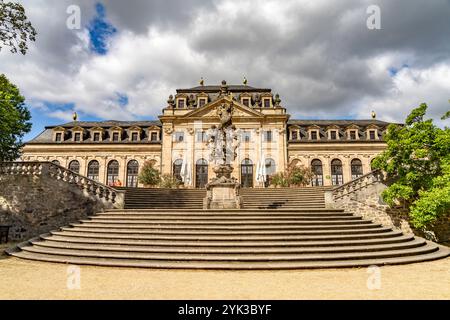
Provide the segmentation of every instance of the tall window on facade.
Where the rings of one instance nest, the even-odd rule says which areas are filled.
[[[247,188],[253,187],[253,162],[249,159],[244,159],[241,164],[241,183],[242,187]]]
[[[62,133],[56,133],[55,140],[57,142],[61,142],[62,140]]]
[[[351,162],[351,172],[352,180],[356,179],[363,175],[363,171],[362,162],[358,159],[353,159]]]
[[[60,165],[60,162],[57,160],[53,160],[52,163],[58,165]]]
[[[150,140],[154,142],[154,141],[158,141],[158,133],[156,132],[151,132],[151,138]]]
[[[137,187],[138,183],[139,164],[138,161],[134,160],[130,160],[127,165],[127,187]]]
[[[206,142],[207,140],[207,133],[205,131],[199,130],[198,129],[196,136],[196,141],[199,142]]]
[[[243,131],[242,134],[242,141],[247,143],[250,142],[251,138],[251,132],[249,131]]]
[[[183,142],[184,140],[184,133],[182,132],[175,132],[174,136],[175,138],[175,142]]]
[[[182,181],[181,172],[183,161],[180,159],[178,159],[174,161],[173,166],[173,171],[172,169],[173,175],[174,177],[181,182]]]
[[[79,133],[75,133],[74,136],[74,141],[78,142],[81,141],[81,133],[77,132]]]
[[[119,165],[118,161],[114,160],[113,160],[109,162],[107,169],[107,185],[112,186],[117,184],[119,179]]]
[[[331,163],[331,172],[332,184],[335,185],[339,185],[343,184],[343,175],[342,162],[338,159],[333,159]]]
[[[270,184],[270,178],[275,174],[276,170],[276,166],[275,161],[271,158],[267,158],[265,161],[266,179],[265,183],[265,187],[268,187]]]
[[[99,162],[95,160],[93,160],[89,162],[88,167],[88,178],[97,181],[99,181]]]
[[[272,131],[264,131],[264,141],[268,142],[272,142]]]
[[[80,169],[80,165],[78,161],[76,160],[72,160],[69,164],[68,169],[76,173],[79,173]]]
[[[208,162],[204,159],[199,159],[196,163],[196,188],[204,188],[208,182]]]
[[[312,186],[323,186],[323,171],[322,162],[318,159],[316,159],[311,162],[311,169],[313,174],[312,181]]]

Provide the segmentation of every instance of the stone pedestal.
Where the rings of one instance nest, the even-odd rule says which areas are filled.
[[[207,194],[203,204],[204,209],[237,209],[241,208],[242,203],[241,198],[239,195],[240,184],[234,179],[231,179],[223,177],[211,182],[206,185]]]

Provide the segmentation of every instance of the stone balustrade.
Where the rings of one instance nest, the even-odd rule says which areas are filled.
[[[383,172],[380,170],[374,170],[369,173],[342,185],[333,188],[331,192],[333,201],[337,201],[343,198],[347,197],[351,197],[362,190],[373,187],[375,184],[382,183],[385,179]]]
[[[0,162],[0,175],[10,175],[47,176],[57,180],[66,182],[70,184],[75,185],[87,195],[95,197],[109,207],[123,208],[124,204],[125,191],[118,190],[76,173],[59,165],[49,162]]]

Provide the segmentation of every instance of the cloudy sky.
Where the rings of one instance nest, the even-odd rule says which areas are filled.
[[[223,78],[230,84],[240,84],[245,74],[251,86],[269,87],[281,96],[282,102],[293,118],[322,119],[369,118],[371,110],[375,110],[380,120],[402,121],[410,109],[424,102],[428,103],[430,117],[439,118],[450,106],[450,0],[341,0],[337,1],[311,0],[264,1],[252,0],[218,0],[209,2],[204,0],[104,0],[99,2],[84,0],[20,0],[38,33],[37,41],[31,44],[28,55],[12,54],[7,50],[0,51],[0,71],[20,87],[33,114],[33,130],[25,139],[30,139],[48,125],[70,121],[73,110],[77,111],[81,120],[124,119],[155,119],[175,89],[196,86],[201,76],[209,84],[218,84]],[[369,5],[378,5],[381,11],[381,29],[370,30],[367,26]],[[70,5],[77,5],[81,11],[80,29],[67,28],[67,20],[73,21],[67,10]]]

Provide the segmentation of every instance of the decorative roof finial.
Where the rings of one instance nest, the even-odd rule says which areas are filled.
[[[204,80],[202,76],[200,81],[201,82],[199,82],[201,86],[204,86]]]
[[[372,111],[371,114],[372,119],[376,119],[376,115],[375,111]]]
[[[78,117],[77,113],[74,111],[72,115],[73,121],[77,121]]]
[[[246,85],[247,85],[248,81],[246,77],[244,76],[243,80],[243,84]]]

